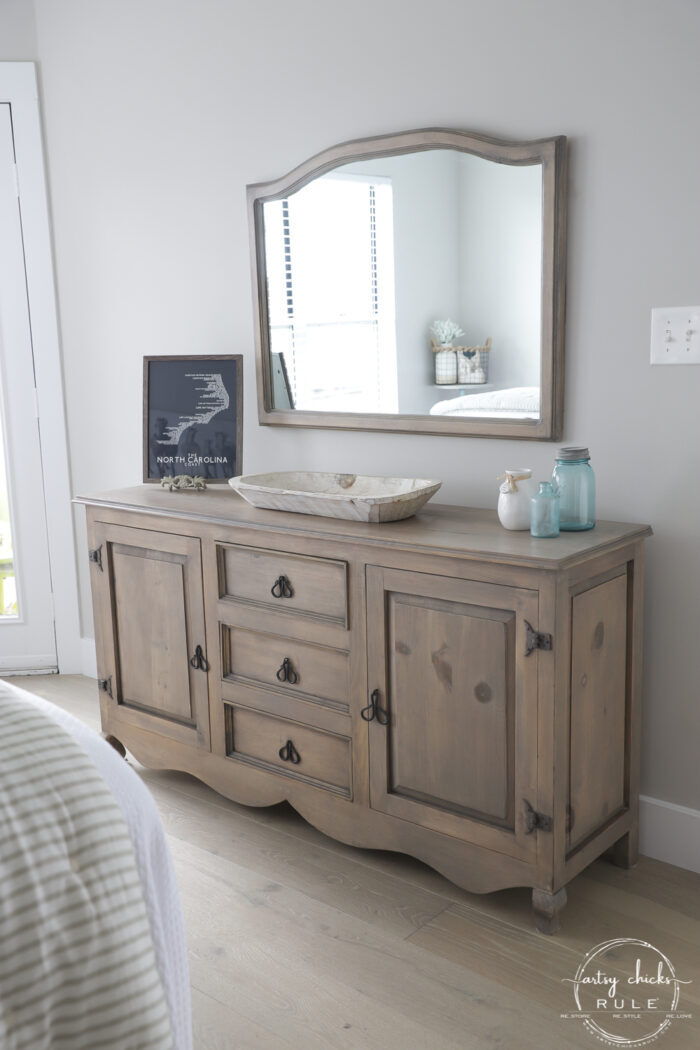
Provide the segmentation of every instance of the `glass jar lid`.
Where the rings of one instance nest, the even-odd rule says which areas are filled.
[[[588,447],[566,446],[558,449],[556,456],[556,460],[567,461],[590,459],[590,453]]]

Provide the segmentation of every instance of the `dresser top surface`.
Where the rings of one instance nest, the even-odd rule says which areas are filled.
[[[143,485],[77,497],[73,502],[135,513],[197,521],[218,525],[237,525],[257,529],[344,540],[357,543],[395,547],[433,553],[491,559],[552,569],[562,568],[616,547],[645,538],[653,533],[649,526],[600,520],[590,531],[561,533],[557,539],[536,539],[526,532],[510,532],[500,525],[495,511],[429,503],[413,518],[391,523],[368,523],[254,508],[227,486],[211,487],[205,491],[170,492],[157,485]]]

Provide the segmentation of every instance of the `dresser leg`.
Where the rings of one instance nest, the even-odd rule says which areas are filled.
[[[104,732],[102,734],[103,739],[115,749],[119,753],[122,758],[126,759],[126,749],[120,740],[111,734]]]
[[[533,889],[532,894],[533,913],[536,927],[540,932],[551,935],[560,929],[559,915],[567,901],[566,888],[562,888],[553,894],[539,889]]]
[[[636,866],[638,859],[638,834],[636,830],[628,833],[620,839],[607,851],[606,856],[617,866],[628,869]]]

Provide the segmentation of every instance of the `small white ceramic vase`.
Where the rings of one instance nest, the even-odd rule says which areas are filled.
[[[530,500],[536,494],[538,487],[537,483],[532,479],[532,470],[527,467],[517,469],[507,469],[499,479],[503,482],[500,487],[497,510],[500,522],[504,528],[514,531],[524,531],[530,529]]]

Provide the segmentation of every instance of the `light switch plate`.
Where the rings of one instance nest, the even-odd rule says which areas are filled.
[[[652,365],[679,364],[700,364],[700,306],[676,307],[653,308],[651,312],[651,353],[650,360]]]

